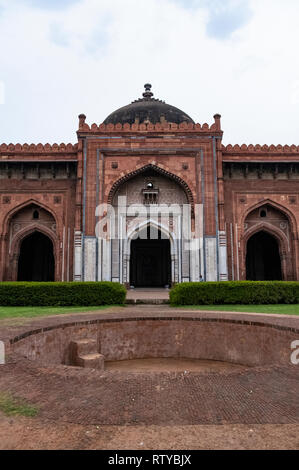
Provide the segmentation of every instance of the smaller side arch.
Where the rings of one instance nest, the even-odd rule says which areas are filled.
[[[250,238],[255,234],[259,232],[264,231],[274,236],[281,245],[282,249],[282,253],[285,254],[290,251],[290,244],[288,239],[286,235],[280,230],[276,227],[266,222],[261,222],[245,232],[243,236],[243,240],[246,244]]]
[[[31,198],[14,207],[5,214],[2,229],[3,229],[2,236],[1,250],[3,263],[2,261],[0,276],[1,280],[13,281],[17,281],[18,262],[19,252],[21,240],[35,231],[42,233],[50,239],[53,245],[53,251],[55,262],[55,280],[59,281],[61,276],[59,271],[61,264],[61,259],[62,253],[59,247],[61,228],[57,214],[52,209],[35,198]],[[29,216],[31,206],[43,213],[42,218],[34,219]],[[23,221],[23,210],[26,215]],[[16,220],[21,217],[21,220]],[[15,227],[17,231],[15,234]]]
[[[264,231],[270,234],[278,241],[282,267],[283,277],[284,280],[297,280],[298,248],[296,241],[298,237],[297,223],[294,214],[287,208],[269,198],[267,198],[249,207],[243,214],[241,219],[240,244],[240,275],[241,279],[246,279],[246,267],[247,245],[249,238],[260,231]],[[250,216],[266,205],[268,208],[281,214],[282,218],[288,222],[288,230],[285,232],[272,222],[267,222],[267,219],[262,219],[256,220],[254,225],[248,229],[246,225]]]
[[[282,276],[283,280],[292,280],[294,277],[292,254],[290,243],[288,239],[284,233],[280,230],[272,225],[265,222],[261,222],[250,229],[244,234],[241,240],[242,252],[242,279],[246,280],[247,276],[246,272],[247,268],[246,264],[248,244],[249,240],[256,234],[264,232],[274,237],[278,244],[281,266]]]
[[[295,216],[288,208],[276,202],[271,199],[265,199],[249,207],[243,214],[241,221],[242,227],[243,227],[245,223],[248,216],[254,211],[266,205],[272,206],[275,209],[279,211],[286,216],[289,221],[291,229],[293,236],[293,238],[297,239],[298,230],[297,229],[297,224]]]
[[[21,245],[23,241],[33,233],[41,233],[51,240],[53,246],[54,266],[54,280],[59,280],[58,261],[59,256],[58,237],[49,229],[36,223],[33,223],[22,230],[16,234],[12,241],[9,252],[9,268],[8,277],[10,281],[18,281],[18,265]]]
[[[32,198],[28,200],[11,209],[5,216],[4,218],[3,229],[3,233],[7,233],[8,227],[11,220],[18,212],[22,210],[31,205],[35,205],[43,209],[51,214],[55,221],[55,223],[58,227],[58,219],[56,214],[51,208],[39,201],[35,199]]]

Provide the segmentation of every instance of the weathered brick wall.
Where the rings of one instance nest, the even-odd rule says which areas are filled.
[[[284,279],[299,279],[298,227],[299,219],[299,146],[221,146],[222,135],[220,117],[216,115],[214,125],[185,123],[178,125],[165,122],[155,124],[114,124],[89,125],[85,123],[85,115],[80,115],[77,145],[12,144],[0,146],[0,280],[12,279],[16,274],[8,272],[12,257],[18,254],[10,252],[10,232],[12,219],[18,210],[34,203],[47,210],[55,220],[56,230],[53,240],[55,245],[56,280],[73,280],[74,231],[87,237],[94,237],[97,219],[95,213],[97,205],[104,202],[111,203],[115,194],[121,187],[131,195],[132,178],[141,179],[144,168],[153,168],[174,187],[180,187],[183,196],[191,205],[204,204],[204,231],[213,252],[213,239],[220,230],[222,245],[227,236],[229,279],[245,279],[246,235],[246,216],[266,202],[276,208],[287,221],[288,235],[288,248],[283,247]],[[169,188],[163,187],[163,202],[171,204],[176,197]],[[250,222],[249,226],[260,225],[257,220]]]
[[[299,147],[249,146],[229,146],[223,149],[225,217],[228,239],[228,262],[230,279],[246,279],[246,249],[249,234],[253,234],[255,230],[265,229],[278,239],[282,255],[283,273],[284,280],[299,280],[298,232],[299,216],[299,196],[298,192],[299,174]],[[265,205],[270,208],[269,218],[263,220],[260,216],[258,209]],[[284,244],[284,236],[287,240]],[[288,225],[279,225],[285,223]]]
[[[70,144],[52,145],[4,145],[0,146],[0,263],[0,280],[16,280],[17,272],[17,261],[21,239],[32,231],[40,229],[44,233],[52,240],[54,248],[55,266],[55,280],[72,280],[73,272],[73,254],[74,224],[77,154],[77,147]],[[33,220],[30,208],[32,204],[41,209],[41,217],[37,220]]]
[[[33,334],[17,340],[10,346],[10,352],[14,352],[43,364],[70,364],[70,355],[69,345],[71,341],[88,338],[97,340],[97,350],[109,361],[148,358],[188,358],[223,361],[252,366],[259,366],[279,364],[286,366],[290,364],[291,343],[298,338],[298,332],[293,328],[240,320],[206,319],[199,319],[195,317],[183,319],[168,319],[158,318],[154,319],[110,320],[97,320],[94,324],[80,323],[68,326],[49,328],[44,332]]]

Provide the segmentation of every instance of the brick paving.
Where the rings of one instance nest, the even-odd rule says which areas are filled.
[[[110,425],[159,425],[240,424],[286,424],[299,423],[299,367],[286,368],[278,367],[248,369],[242,372],[230,373],[161,373],[101,372],[61,366],[42,368],[22,359],[1,367],[0,390],[12,393],[17,396],[25,398],[39,407],[40,417],[52,420],[79,424]]]
[[[108,425],[195,425],[230,424],[286,424],[299,423],[299,366],[287,367],[265,367],[249,368],[243,371],[219,373],[205,373],[151,372],[141,373],[109,371],[103,372],[60,366],[43,367],[15,356],[10,356],[10,362],[0,369],[0,391],[10,392],[17,396],[25,398],[40,408],[40,417],[56,421],[81,424]],[[299,317],[283,317],[260,315],[190,311],[165,307],[147,307],[143,306],[109,310],[88,314],[70,315],[27,320],[17,325],[12,322],[1,322],[0,327],[1,337],[9,339],[28,330],[76,322],[107,318],[163,317],[179,317],[186,316],[267,323],[299,329]]]

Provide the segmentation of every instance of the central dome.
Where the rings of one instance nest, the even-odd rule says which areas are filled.
[[[145,84],[145,91],[143,94],[143,98],[137,100],[128,105],[116,110],[105,119],[104,124],[116,124],[120,123],[123,124],[127,123],[131,124],[138,123],[150,123],[154,124],[165,121],[172,123],[181,124],[182,122],[193,123],[195,122],[185,113],[179,109],[153,97],[150,84]]]

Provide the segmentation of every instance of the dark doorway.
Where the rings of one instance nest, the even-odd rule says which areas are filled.
[[[54,281],[54,264],[53,245],[51,240],[46,236],[39,232],[35,232],[22,240],[18,265],[18,281],[50,282]]]
[[[171,284],[171,268],[170,245],[169,239],[163,238],[160,231],[156,231],[155,235],[155,239],[151,239],[150,232],[147,228],[147,238],[144,237],[132,240],[131,245],[130,281],[130,285],[136,287],[164,287]]]
[[[262,231],[252,236],[249,240],[247,246],[246,268],[247,272],[247,280],[259,281],[268,280],[282,280],[281,262],[278,243],[274,237],[267,233]]]

